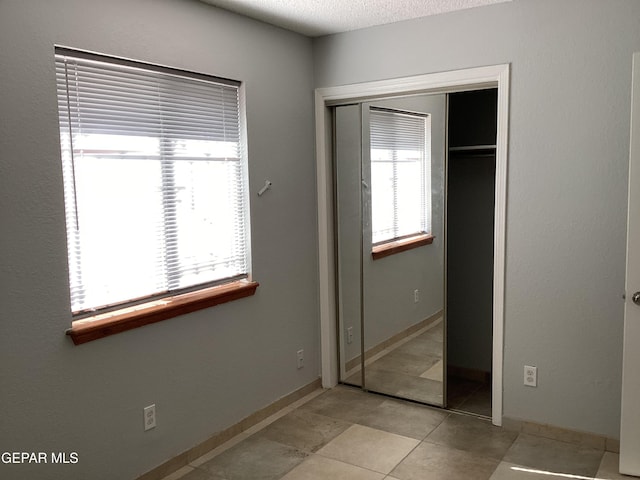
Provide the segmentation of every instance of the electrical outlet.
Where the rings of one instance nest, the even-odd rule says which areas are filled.
[[[524,368],[524,385],[526,386],[537,387],[537,367],[533,366],[529,366],[525,365]]]
[[[152,429],[156,427],[156,415],[155,404],[153,404],[148,406],[143,409],[144,429],[146,431]]]
[[[350,344],[353,342],[353,327],[348,327],[347,330],[347,343]]]
[[[304,351],[305,350],[301,349],[297,351],[297,368],[300,369],[304,367]]]
[[[414,303],[418,303],[419,301],[419,291],[420,290],[416,289],[414,291]]]

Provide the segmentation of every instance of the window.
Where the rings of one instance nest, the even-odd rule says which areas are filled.
[[[424,114],[417,114],[379,108],[370,108],[370,115],[372,234],[372,242],[374,246],[384,244],[431,233],[431,194],[430,117]]]
[[[64,185],[72,313],[76,318],[173,296],[250,277],[250,265],[246,151],[244,147],[239,82],[58,48],[55,58]]]

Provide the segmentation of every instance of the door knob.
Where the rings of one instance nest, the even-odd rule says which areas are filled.
[[[640,305],[640,292],[637,292],[633,294],[632,299],[633,303],[637,304],[635,305]]]

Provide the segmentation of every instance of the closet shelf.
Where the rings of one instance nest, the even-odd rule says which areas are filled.
[[[496,153],[496,145],[474,145],[476,146],[471,146],[449,147],[449,153],[452,158],[457,157],[459,158],[462,157],[468,158],[473,157],[494,157]]]
[[[474,145],[472,146],[464,146],[450,147],[448,151],[455,152],[468,152],[485,151],[496,150],[496,145]]]

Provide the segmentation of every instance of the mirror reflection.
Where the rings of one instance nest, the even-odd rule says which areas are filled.
[[[335,108],[336,142],[335,168],[338,268],[338,305],[341,363],[341,381],[373,391],[436,405],[443,405],[444,379],[443,347],[444,343],[444,195],[445,95],[423,95],[398,99],[391,99]]]
[[[337,267],[338,331],[341,381],[364,389],[488,417],[492,410],[493,288],[493,262],[495,199],[495,153],[497,114],[497,89],[486,89],[378,100],[334,107],[334,169]]]

